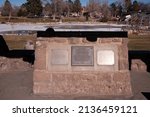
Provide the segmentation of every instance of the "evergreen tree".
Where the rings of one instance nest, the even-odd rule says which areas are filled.
[[[129,13],[131,10],[132,5],[131,0],[124,0],[125,4],[125,8],[127,13]]]
[[[12,7],[10,2],[8,1],[10,0],[6,0],[2,9],[2,16],[10,16],[12,11]]]
[[[123,10],[123,8],[120,3],[117,7],[117,14],[118,16],[122,16]]]
[[[42,6],[41,0],[27,0],[26,7],[27,10],[29,15],[38,15],[38,16],[42,14],[43,7]]]
[[[28,14],[27,8],[27,4],[25,3],[26,4],[22,4],[17,14],[19,16],[27,16]]]
[[[116,17],[117,13],[116,14],[117,10],[117,7],[115,3],[113,3],[109,6],[111,7],[111,12],[114,17]]]
[[[75,0],[73,6],[74,6],[73,9],[74,7],[74,12],[79,13],[80,12],[82,7],[81,4],[80,0]]]
[[[132,9],[134,12],[138,12],[140,10],[140,6],[138,2],[136,1],[137,0],[133,1]]]
[[[123,9],[120,3],[116,2],[114,4],[113,2],[110,6],[111,10],[110,8],[112,14],[114,17],[119,16],[123,15],[122,14],[122,11]]]

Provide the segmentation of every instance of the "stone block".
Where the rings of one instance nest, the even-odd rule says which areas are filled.
[[[118,38],[112,38],[112,43],[121,44],[122,44],[122,39]]]
[[[49,89],[50,91],[49,86],[49,84],[47,83],[34,83],[33,88],[33,93],[39,95],[48,95],[49,93]]]
[[[96,96],[99,98],[103,97],[104,96],[118,96],[131,97],[132,95],[131,85],[129,72],[123,72],[117,73],[110,72],[106,74],[105,72],[87,72],[89,73],[83,72],[85,73],[52,73],[51,75],[49,74],[51,77],[47,77],[49,80],[46,82],[38,82],[34,83],[34,91],[36,94],[40,93],[44,94],[43,93],[49,96],[54,96],[54,97],[59,95],[60,96],[72,96],[71,99],[78,97],[83,97],[81,96],[89,97]],[[45,74],[44,77],[46,77]],[[47,90],[46,88],[47,86]]]
[[[68,39],[68,43],[71,44],[82,44],[84,42],[82,40],[85,38],[78,38],[70,37],[72,38]]]
[[[99,43],[106,44],[116,44],[119,45],[117,44],[121,45],[122,44],[122,40],[124,39],[120,38],[99,38],[98,37]]]
[[[34,83],[38,83],[43,82],[41,83],[46,83],[50,82],[50,77],[51,77],[49,73],[45,71],[35,70],[34,69],[33,76],[33,81]]]
[[[96,81],[96,76],[91,74],[77,73],[78,74],[72,73],[68,73],[70,74],[66,73],[66,74],[64,73],[56,74],[58,73],[54,73],[52,74],[53,82],[53,87],[54,85],[53,89],[56,95],[71,95],[80,96],[93,95],[95,92],[95,88],[93,86],[97,80]],[[64,77],[61,77],[62,76]]]
[[[128,70],[129,68],[129,63],[127,59],[119,59],[119,65],[118,63],[119,67],[119,70]]]
[[[106,38],[101,38],[100,40],[99,38],[99,43],[105,44],[109,44],[113,41],[112,40],[111,38],[105,39]]]
[[[122,45],[126,46],[127,44],[128,46],[128,39],[127,38],[123,38],[122,41]]]
[[[129,71],[125,70],[127,71],[117,72],[119,73],[116,72],[113,77],[113,79],[115,83],[114,84],[116,88],[117,86],[116,93],[117,91],[119,95],[124,95],[128,97],[132,97],[133,96],[131,84],[130,74]]]
[[[46,70],[46,47],[40,47],[36,49],[35,52],[35,59],[34,68],[40,70]]]
[[[66,44],[68,43],[68,39],[66,38],[60,38],[54,37],[56,38],[51,38],[47,41],[50,43],[59,43],[57,44],[61,43]]]
[[[120,45],[122,46],[118,46],[118,55],[120,59],[127,59],[128,61],[128,49],[127,45]]]
[[[146,72],[147,70],[147,66],[142,60],[138,59],[133,59],[131,63],[131,70],[133,71],[137,71],[141,72],[139,71],[144,72],[142,71]]]
[[[45,95],[49,93],[50,89],[48,88],[50,88],[49,83],[50,85],[52,81],[51,80],[51,75],[47,72],[46,71],[34,70],[33,77],[33,90],[34,94],[44,94]]]

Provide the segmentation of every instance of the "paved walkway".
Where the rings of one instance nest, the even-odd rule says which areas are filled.
[[[32,87],[33,83],[32,78],[33,74],[33,70],[29,70],[27,71],[19,71],[7,73],[0,73],[0,99],[2,100],[6,99],[7,100],[13,99],[11,100],[26,99],[24,100],[33,99],[52,99],[47,97],[42,97],[33,95],[32,91]],[[132,84],[134,95],[135,96],[131,99],[142,100],[146,99],[142,94],[141,92],[150,92],[150,73],[144,72],[131,72]]]

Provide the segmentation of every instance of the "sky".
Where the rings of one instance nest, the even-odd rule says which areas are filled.
[[[8,0],[10,1],[12,5],[16,5],[17,6],[21,5],[21,4],[26,2],[26,0]],[[83,6],[85,6],[87,4],[88,0],[80,0]],[[141,1],[146,3],[150,3],[150,0],[138,0],[136,1]],[[5,0],[0,0],[0,6],[3,5]],[[107,0],[109,1],[109,3],[117,1],[115,0]]]

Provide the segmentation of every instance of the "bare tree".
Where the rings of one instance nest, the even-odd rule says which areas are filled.
[[[9,22],[11,18],[12,12],[13,9],[11,4],[9,0],[6,0],[2,9],[2,16],[9,16],[8,22]]]
[[[51,14],[52,14],[52,10],[51,5],[52,4],[46,3],[43,8],[43,15],[48,16]]]
[[[105,22],[109,20],[111,16],[111,11],[110,13],[109,5],[107,0],[103,0],[102,2],[101,11],[103,15],[103,20],[101,20]]]
[[[99,11],[101,6],[101,4],[100,0],[89,0],[89,1],[86,8],[88,12]]]
[[[56,16],[60,16],[63,12],[63,9],[65,4],[63,0],[43,0],[44,3],[49,4],[49,6],[50,8],[48,9],[52,11],[48,11],[52,13],[54,21],[56,18]]]
[[[82,9],[80,0],[75,0],[73,4],[74,12],[79,13],[81,12],[81,8]]]
[[[17,16],[18,12],[20,8],[19,6],[15,6],[13,7],[12,16]]]
[[[91,13],[92,13],[92,17],[102,19],[103,20],[104,18],[106,22],[106,18],[107,20],[110,16],[110,12],[109,7],[108,0],[89,0],[89,2],[87,6],[87,11]]]
[[[132,3],[131,0],[123,0],[124,7],[126,12],[129,13],[131,10]]]
[[[68,15],[69,16],[72,11],[73,13],[73,8],[74,10],[73,5],[73,1],[71,0],[66,0],[67,13]]]

